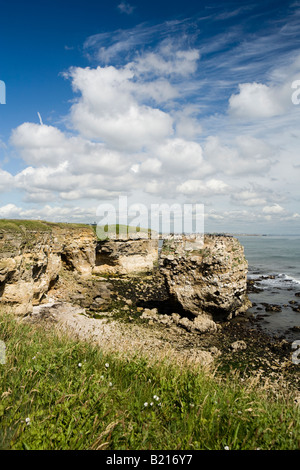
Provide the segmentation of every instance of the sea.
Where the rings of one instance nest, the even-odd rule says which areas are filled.
[[[290,342],[300,339],[300,236],[292,235],[257,235],[253,236],[247,235],[235,235],[243,246],[246,259],[248,260],[248,279],[253,281],[255,292],[250,291],[248,295],[253,305],[249,310],[248,314],[254,317],[259,328],[269,335],[285,339]],[[280,307],[280,311],[271,311],[266,310],[266,304],[276,305]],[[298,307],[299,311],[295,311]]]

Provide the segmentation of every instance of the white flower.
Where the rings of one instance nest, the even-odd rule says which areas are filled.
[[[229,450],[229,446],[225,446],[224,449],[225,450]]]
[[[194,403],[190,403],[190,407],[194,407]]]
[[[160,398],[156,395],[154,395],[153,397],[157,402],[159,399]]]
[[[109,385],[111,387],[113,385],[112,382],[109,382],[108,386]]]
[[[161,406],[161,403],[158,403],[158,406]]]
[[[82,363],[78,363],[78,367],[81,367],[82,365]]]
[[[150,406],[153,406],[153,402],[152,403],[151,401]]]
[[[146,401],[144,404],[144,407],[147,407],[148,405],[148,403]]]
[[[109,367],[109,363],[105,363],[105,367],[108,368]]]
[[[26,424],[29,425],[31,421],[29,417],[28,416],[25,420]]]

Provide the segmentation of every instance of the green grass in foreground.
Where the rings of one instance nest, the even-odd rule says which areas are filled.
[[[138,356],[131,359],[103,352],[87,343],[69,339],[53,329],[47,330],[37,326],[20,324],[12,315],[0,315],[0,338],[6,344],[6,363],[0,365],[1,392],[0,415],[0,449],[13,449],[57,450],[64,449],[165,450],[180,449],[242,449],[297,449],[299,445],[299,411],[285,395],[275,397],[236,377],[221,382],[201,370],[172,366],[168,361],[155,363]]]

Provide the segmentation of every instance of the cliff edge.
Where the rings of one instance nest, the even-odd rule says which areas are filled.
[[[97,288],[101,294],[100,278],[112,276],[126,277],[139,273],[158,274],[163,278],[168,297],[172,305],[180,305],[182,311],[203,321],[208,320],[208,324],[217,321],[227,320],[249,308],[250,303],[246,294],[247,284],[247,264],[241,244],[233,237],[206,235],[201,248],[191,241],[187,249],[186,237],[169,238],[164,240],[160,255],[158,249],[158,240],[143,238],[99,241],[92,226],[80,224],[57,224],[40,221],[1,220],[0,225],[0,301],[2,305],[13,309],[15,313],[25,315],[32,312],[33,307],[46,300],[48,291],[52,291],[59,279],[62,286],[64,278],[72,279],[67,288],[76,291],[77,285],[85,280],[87,286],[94,280],[91,299],[97,299]],[[65,296],[70,300],[70,293],[65,290]],[[89,309],[89,299],[84,306]]]

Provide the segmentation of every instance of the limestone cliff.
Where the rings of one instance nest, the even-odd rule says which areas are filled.
[[[81,224],[53,224],[45,222],[21,221],[0,221],[0,301],[3,306],[12,307],[16,313],[24,315],[31,312],[34,307],[46,299],[47,293],[55,287],[59,281],[60,301],[84,298],[81,303],[84,308],[91,308],[93,303],[99,306],[106,298],[110,300],[111,292],[99,295],[101,289],[99,283],[103,274],[126,275],[153,271],[159,260],[159,277],[164,276],[166,291],[171,305],[174,300],[186,313],[199,317],[211,327],[216,320],[224,320],[248,309],[249,303],[246,293],[247,266],[242,247],[235,238],[222,236],[205,236],[203,247],[199,248],[193,240],[181,238],[164,240],[164,245],[159,259],[158,250],[158,240],[141,237],[104,240],[99,241],[92,227]],[[80,280],[86,279],[84,290]],[[63,279],[68,279],[68,284],[64,284]]]
[[[82,225],[60,224],[52,224],[44,222],[14,221],[7,221],[0,224],[0,298],[2,305],[13,307],[15,312],[19,314],[25,314],[32,311],[32,306],[39,303],[57,279],[62,268],[78,272],[81,275],[90,275],[95,262],[95,254],[96,238],[93,231],[90,227]]]

